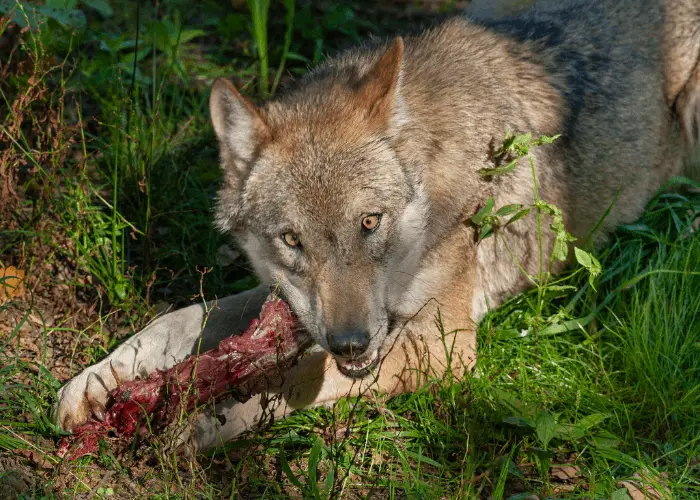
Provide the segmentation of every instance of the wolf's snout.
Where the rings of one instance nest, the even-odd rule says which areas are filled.
[[[346,357],[357,357],[362,355],[368,348],[370,341],[369,333],[363,329],[359,328],[349,328],[328,334],[328,342],[330,350],[334,355]]]

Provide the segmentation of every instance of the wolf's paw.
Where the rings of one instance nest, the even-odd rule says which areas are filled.
[[[61,428],[67,431],[71,431],[91,418],[103,421],[107,396],[110,391],[118,386],[121,382],[125,381],[123,365],[107,359],[96,365],[89,367],[66,383],[58,392],[57,415]]]

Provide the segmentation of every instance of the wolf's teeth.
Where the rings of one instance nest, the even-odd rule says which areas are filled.
[[[350,370],[359,371],[364,369],[373,364],[378,356],[378,352],[374,351],[371,356],[367,357],[362,361],[348,361],[343,364],[344,368]]]

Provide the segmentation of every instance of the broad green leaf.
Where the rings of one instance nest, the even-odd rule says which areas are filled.
[[[163,19],[155,24],[153,28],[153,35],[155,38],[155,45],[157,49],[161,52],[168,52],[171,48],[171,35],[170,35],[172,23],[168,19]]]
[[[550,459],[554,456],[552,452],[549,451],[542,448],[537,447],[533,447],[529,449],[541,460],[546,460]]]
[[[587,416],[578,421],[577,424],[583,427],[587,431],[599,424],[610,417],[610,414],[599,413],[595,413]]]
[[[513,147],[517,149],[518,148],[522,150],[526,151],[532,141],[532,135],[528,131],[528,133],[516,135],[513,141]]]
[[[486,176],[490,176],[501,175],[509,172],[514,169],[518,162],[519,158],[516,158],[507,164],[491,168],[480,169],[478,172],[482,175]]]
[[[527,209],[522,210],[516,214],[510,219],[509,218],[508,222],[504,225],[507,226],[518,220],[522,219],[524,217],[529,213],[531,209],[529,208],[525,208]]]
[[[505,137],[503,143],[494,155],[495,157],[499,157],[503,155],[507,151],[511,151],[513,148],[513,144],[515,140],[516,136],[513,135],[508,132]]]
[[[46,6],[32,6],[31,8],[35,9],[38,13],[54,20],[70,28],[81,29],[85,27],[86,21],[84,14],[81,10],[66,8],[53,8]]]
[[[484,207],[480,210],[473,216],[471,217],[471,221],[477,226],[481,225],[486,217],[490,215],[493,209],[494,205],[494,201],[492,197],[489,197],[485,203]]]
[[[611,496],[611,500],[631,500],[631,498],[626,488],[620,488],[613,492]]]
[[[546,411],[542,411],[537,414],[535,422],[535,428],[538,439],[544,448],[546,449],[550,441],[555,435],[557,424],[552,415]]]
[[[587,269],[589,269],[592,263],[590,254],[587,252],[577,247],[574,248],[576,258],[579,264]]]
[[[522,204],[510,204],[500,208],[495,214],[496,216],[501,217],[507,216],[517,212],[522,208]]]
[[[57,2],[58,7],[53,6],[49,3],[42,5],[36,5],[26,2],[16,2],[12,0],[0,0],[0,13],[5,13],[12,12],[11,20],[23,28],[28,26],[33,29],[37,28],[41,19],[52,19],[65,26],[76,29],[81,29],[85,27],[86,21],[84,14],[81,10],[72,8],[66,8],[64,2]]]
[[[74,9],[77,5],[77,0],[46,0],[43,6],[55,9]]]
[[[585,431],[583,427],[576,424],[572,424],[567,423],[563,424],[558,424],[555,431],[555,436],[562,439],[573,441],[580,439],[585,435]]]
[[[354,12],[351,6],[339,4],[330,8],[323,18],[323,26],[331,30],[346,26],[352,22],[354,17]]]
[[[222,34],[227,38],[234,39],[247,31],[248,27],[249,18],[246,14],[240,13],[229,13],[224,17],[220,18],[217,27],[218,32]]]
[[[113,50],[114,52],[118,52],[122,50],[132,49],[137,46],[136,45],[136,40],[134,39],[125,39],[127,40],[120,41],[113,46]]]
[[[508,472],[509,474],[519,478],[524,478],[525,476],[523,473],[512,460],[508,459]]]
[[[479,241],[480,241],[487,238],[493,234],[493,225],[489,223],[482,225],[482,227],[481,232],[479,237]]]
[[[500,402],[506,405],[517,413],[526,418],[535,416],[533,409],[526,406],[512,394],[503,390],[494,387],[491,390],[492,395]]]
[[[114,292],[119,299],[124,300],[126,299],[127,294],[126,283],[122,281],[119,282],[114,285]]]
[[[82,0],[82,3],[91,8],[95,10],[104,17],[111,17],[113,14],[113,10],[108,0]]]
[[[553,251],[554,257],[560,261],[566,261],[568,254],[568,246],[566,241],[559,237],[555,239]]]
[[[176,40],[181,44],[187,43],[195,38],[206,35],[206,31],[199,29],[192,29],[188,30],[182,30],[179,36]]]
[[[560,324],[553,324],[548,326],[540,331],[538,335],[542,336],[555,335],[578,329],[588,324],[596,317],[597,313],[595,310],[594,312],[585,317],[572,319],[565,321]]]
[[[512,417],[507,417],[502,420],[504,423],[521,427],[525,428],[534,429],[535,427],[535,422],[531,419],[526,418],[521,416],[510,416]]]
[[[562,135],[558,134],[553,136],[549,136],[541,135],[535,142],[534,140],[534,144],[539,145],[550,144],[552,143]]]
[[[591,254],[577,247],[574,247],[575,255],[579,264],[589,272],[589,282],[595,291],[594,282],[595,278],[602,273],[602,267],[599,261]]]
[[[540,199],[535,202],[535,206],[541,210],[544,213],[553,217],[561,216],[561,210],[556,206],[552,204]],[[552,225],[556,224],[556,218]]]
[[[588,441],[591,445],[597,448],[602,449],[614,449],[619,445],[620,441],[618,437],[608,431],[603,431],[591,437]]]
[[[135,56],[137,62],[141,61],[151,53],[151,47],[142,47],[137,53],[132,52],[128,52],[123,54],[124,55],[119,56],[119,61],[128,65],[133,66]]]

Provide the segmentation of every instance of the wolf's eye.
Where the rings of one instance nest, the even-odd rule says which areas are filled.
[[[368,232],[372,232],[378,228],[380,224],[381,220],[381,214],[371,214],[363,216],[362,221],[362,227],[364,231]]]
[[[281,235],[282,239],[285,243],[287,245],[291,247],[301,247],[301,242],[299,236],[295,232],[286,232]]]

